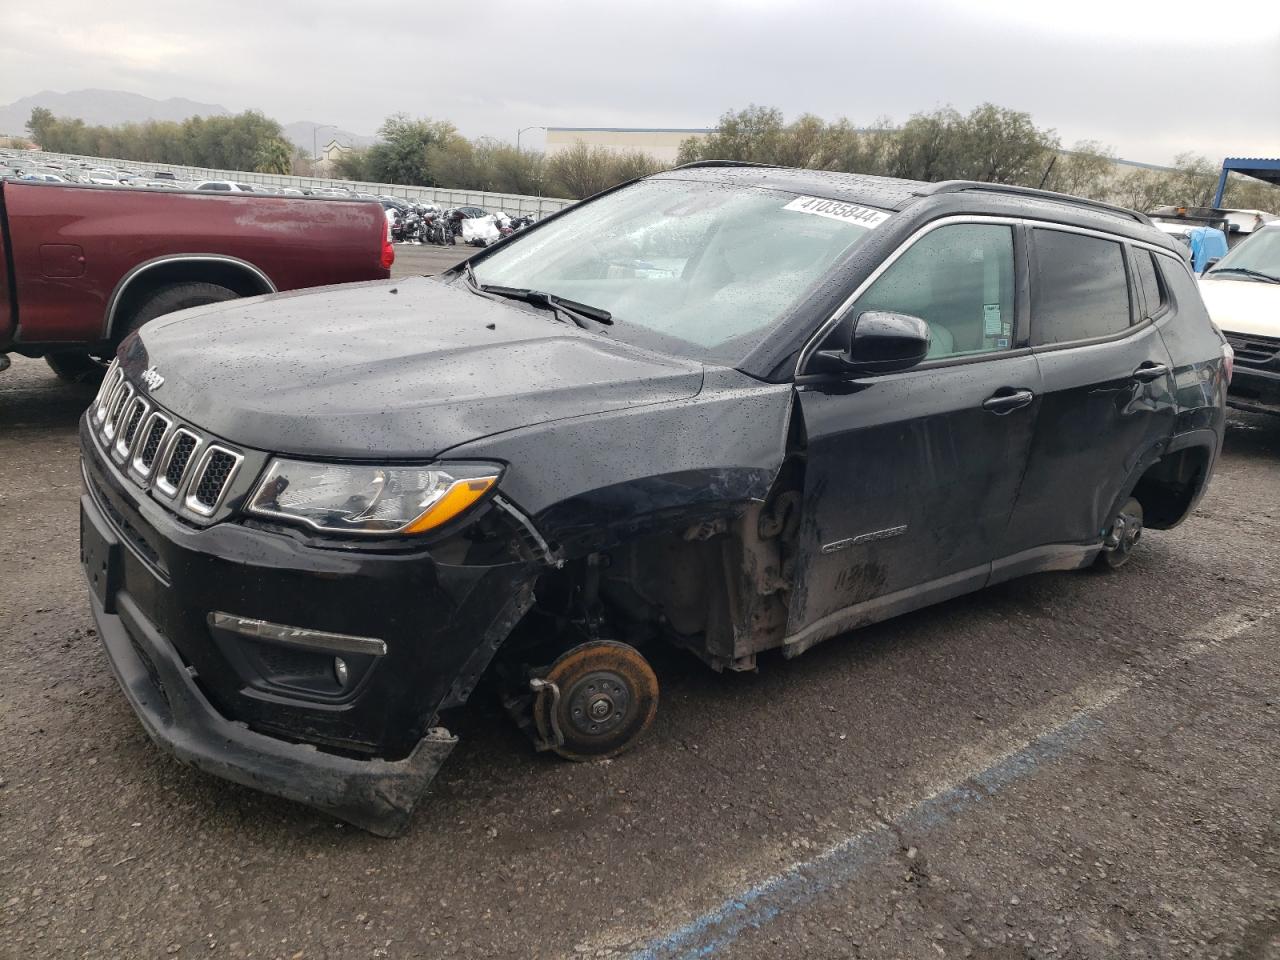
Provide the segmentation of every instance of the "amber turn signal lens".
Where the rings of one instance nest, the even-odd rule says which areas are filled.
[[[440,526],[459,515],[477,502],[486,494],[496,481],[496,476],[456,480],[442,496],[431,505],[426,511],[404,528],[402,532],[408,534],[422,533]]]

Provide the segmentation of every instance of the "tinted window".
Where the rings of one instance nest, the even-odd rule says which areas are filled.
[[[1036,267],[1033,294],[1032,334],[1034,344],[1048,344],[1075,341],[1114,334],[1127,328],[1130,323],[1129,291],[1121,243],[1089,236],[1037,228],[1035,235]]]
[[[1146,307],[1146,316],[1151,317],[1160,313],[1165,301],[1153,259],[1153,254],[1145,250],[1135,249],[1133,254],[1139,281],[1143,294]]]
[[[1181,317],[1186,314],[1194,315],[1201,314],[1207,317],[1198,284],[1189,271],[1188,266],[1166,257],[1161,257],[1159,261],[1162,281],[1167,290],[1175,308]]]
[[[230,191],[230,186],[225,183],[205,183],[196,188],[199,190],[214,191]]]
[[[940,358],[1008,349],[1012,343],[1015,317],[1013,235],[1010,226],[987,224],[957,224],[936,229],[918,240],[874,282],[852,307],[853,315],[880,309],[919,317],[929,324],[932,340],[928,358]]]

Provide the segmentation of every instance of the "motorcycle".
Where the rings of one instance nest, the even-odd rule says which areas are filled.
[[[419,214],[411,207],[404,217],[403,230],[403,238],[402,242],[409,243],[421,243],[422,224],[422,220]]]
[[[407,217],[404,211],[396,209],[393,214],[393,218],[390,228],[391,239],[393,243],[401,243],[405,242],[405,237]]]
[[[423,241],[431,244],[442,245],[446,244],[445,227],[445,218],[440,208],[433,204],[423,207],[422,221]]]

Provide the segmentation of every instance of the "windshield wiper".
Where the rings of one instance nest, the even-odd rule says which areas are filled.
[[[611,325],[615,322],[610,311],[542,291],[488,284],[477,284],[477,289],[486,293],[510,299],[518,300],[550,309],[561,319],[565,318],[583,328],[588,328],[590,320],[603,325]]]
[[[1233,267],[1229,266],[1214,269],[1209,271],[1209,274],[1227,273],[1234,273],[1243,275],[1258,279],[1267,282],[1276,283],[1280,283],[1280,277],[1263,272],[1244,267]]]

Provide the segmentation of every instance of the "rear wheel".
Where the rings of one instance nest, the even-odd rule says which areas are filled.
[[[175,311],[233,299],[239,296],[235,291],[217,284],[193,281],[175,284],[158,289],[144,300],[129,319],[126,328],[118,330],[120,338],[132,332],[151,320]]]
[[[1143,510],[1141,504],[1135,498],[1129,498],[1114,519],[1104,538],[1103,549],[1096,561],[1096,565],[1103,569],[1118,569],[1127,563],[1143,532]]]
[[[615,756],[631,747],[650,725],[656,713],[658,701],[658,681],[647,661],[633,646],[612,641],[592,641],[573,648],[558,658],[542,679],[533,707],[535,721],[540,737],[560,755],[570,760],[591,760]]]

